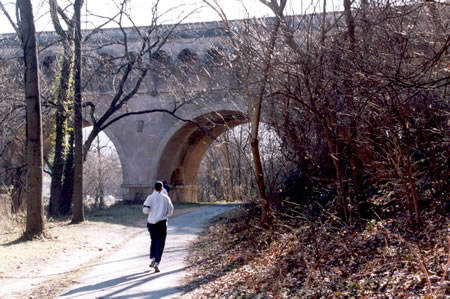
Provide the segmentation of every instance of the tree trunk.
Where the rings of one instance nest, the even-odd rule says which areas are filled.
[[[325,134],[327,139],[328,148],[332,157],[336,172],[337,201],[337,208],[339,212],[347,219],[347,206],[345,200],[346,195],[344,181],[344,172],[340,163],[340,154],[339,149],[337,145],[337,137],[333,138],[330,127],[329,126],[331,125],[325,122],[324,123]]]
[[[264,225],[270,225],[271,221],[269,199],[267,197],[262,164],[259,147],[258,133],[259,129],[262,105],[272,59],[272,57],[278,35],[278,33],[281,23],[281,18],[277,17],[273,26],[268,47],[264,57],[262,68],[263,69],[262,76],[254,107],[252,102],[249,97],[250,122],[251,128],[250,143],[253,156],[255,170],[256,180],[260,197],[262,202],[262,221]],[[286,4],[286,0],[282,0],[276,11],[277,11],[276,15],[281,16]]]
[[[57,216],[61,210],[62,198],[62,189],[65,154],[65,146],[66,129],[65,131],[66,117],[65,104],[67,100],[70,72],[70,50],[64,47],[64,52],[60,74],[60,79],[57,86],[58,90],[56,102],[57,102],[57,109],[55,117],[55,148],[54,159],[52,169],[51,188],[50,192],[49,211],[49,216]]]
[[[97,164],[98,170],[97,168],[98,174],[98,185],[96,203],[99,207],[103,207],[105,206],[104,199],[105,193],[104,178],[103,167],[101,151],[100,137],[97,137],[96,140],[97,152],[97,156],[98,166]]]
[[[355,29],[354,20],[353,16],[351,12],[351,0],[344,0],[343,4],[344,6],[344,12],[347,28],[347,35],[349,40],[350,46],[350,50],[353,51],[354,49],[356,40],[355,35]]]
[[[67,27],[66,31],[61,25],[58,16],[58,11],[60,8],[56,0],[49,0],[50,15],[56,32],[63,42],[63,54],[59,79],[57,83],[57,106],[55,130],[55,150],[54,161],[52,169],[52,178],[49,213],[54,214],[61,213],[66,214],[70,209],[72,194],[63,196],[63,186],[74,179],[63,180],[64,164],[66,158],[65,143],[66,132],[65,128],[67,115],[65,109],[65,105],[68,100],[70,76],[72,72],[73,44],[73,23],[65,20]],[[73,190],[73,186],[68,189]],[[73,166],[70,164],[69,169]],[[73,165],[73,158],[71,162]],[[66,192],[68,186],[66,185]]]
[[[354,85],[352,75],[350,75],[344,82],[348,101],[348,105],[352,112],[353,117],[350,128],[343,128],[347,136],[346,141],[349,146],[349,160],[351,168],[353,187],[355,198],[358,208],[359,214],[361,215],[368,211],[364,210],[367,205],[363,181],[362,178],[362,163],[359,155],[359,151],[357,143],[357,125],[356,120],[358,113],[355,108]],[[357,64],[358,56],[356,52],[355,22],[351,10],[351,0],[344,0],[344,13],[347,26],[350,54],[346,68],[349,72],[351,74],[355,73],[354,65]],[[364,10],[363,15],[363,29],[367,35],[367,18],[365,14],[367,7],[367,1],[363,0],[362,6]],[[363,37],[363,44],[367,39]]]
[[[32,236],[42,233],[44,229],[44,217],[42,200],[43,190],[43,149],[42,130],[41,107],[39,88],[37,49],[36,39],[32,6],[30,0],[18,0],[17,3],[20,14],[20,22],[22,43],[24,52],[25,72],[26,121],[27,131],[27,156],[28,176],[26,189],[27,197],[27,221],[25,235]]]
[[[225,136],[224,149],[224,155],[225,163],[226,167],[225,170],[227,174],[227,186],[228,184],[227,196],[229,201],[235,201],[236,199],[235,190],[233,180],[234,182],[233,175],[233,171],[230,159],[229,140],[229,132],[226,132]]]
[[[74,182],[74,135],[72,130],[69,135],[69,140],[68,151],[66,157],[64,168],[64,178],[62,188],[62,199],[60,203],[60,207],[59,213],[62,215],[69,215],[71,210]]]
[[[74,95],[75,93],[74,102],[74,140],[75,148],[74,171],[74,181],[73,204],[73,208],[72,223],[79,223],[84,221],[83,192],[83,147],[82,124],[82,106],[81,83],[81,8],[83,4],[83,0],[75,0],[74,7],[75,30],[74,51]]]

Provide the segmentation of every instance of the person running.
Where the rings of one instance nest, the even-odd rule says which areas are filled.
[[[163,188],[163,182],[157,181],[154,186],[155,192],[148,196],[144,202],[143,211],[144,214],[148,214],[147,221],[147,227],[150,234],[151,243],[150,246],[150,254],[149,256],[151,261],[150,266],[154,268],[156,272],[160,272],[159,266],[164,249],[167,232],[167,225],[168,217],[172,215],[173,211],[173,205],[168,195],[167,195],[162,192]]]

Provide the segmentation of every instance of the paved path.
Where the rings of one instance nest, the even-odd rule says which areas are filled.
[[[149,249],[150,239],[147,230],[145,230],[100,264],[93,267],[92,271],[83,276],[70,288],[61,294],[59,298],[165,298],[179,298],[183,294],[177,287],[181,286],[181,280],[187,267],[184,261],[187,251],[187,246],[206,225],[209,219],[226,211],[231,206],[210,206],[169,219],[168,234],[165,249],[160,266],[161,273],[153,273],[153,269],[149,269]]]

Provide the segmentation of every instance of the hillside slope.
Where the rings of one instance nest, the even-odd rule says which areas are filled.
[[[195,298],[404,298],[434,298],[450,296],[449,268],[449,218],[431,211],[425,213],[425,226],[419,233],[407,229],[408,225],[406,218],[399,216],[378,221],[358,221],[349,226],[331,214],[324,213],[319,217],[312,217],[299,211],[279,216],[272,230],[266,230],[260,227],[258,213],[256,207],[247,207],[217,219],[214,225],[192,245],[189,260],[191,271],[186,283],[186,297]]]

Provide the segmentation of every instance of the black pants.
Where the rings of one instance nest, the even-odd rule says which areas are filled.
[[[161,260],[165,244],[167,233],[167,220],[163,220],[153,224],[147,223],[147,227],[150,234],[151,239],[150,252],[150,259],[154,258],[158,264]]]

